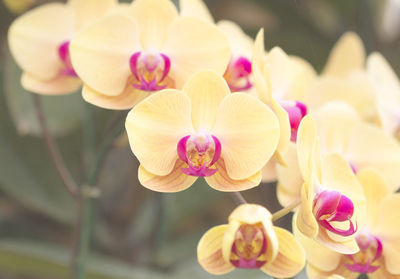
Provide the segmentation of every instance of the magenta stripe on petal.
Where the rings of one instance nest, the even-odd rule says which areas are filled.
[[[187,142],[190,137],[190,135],[184,137],[180,140],[179,141],[177,145],[177,149],[178,157],[183,161],[187,163],[188,163],[187,153],[186,146]]]

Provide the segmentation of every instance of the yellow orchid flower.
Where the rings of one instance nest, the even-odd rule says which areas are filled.
[[[32,6],[35,2],[35,0],[3,0],[4,4],[12,13],[16,14],[20,14],[24,12]]]
[[[370,122],[376,122],[375,93],[372,84],[366,72],[365,62],[366,56],[364,46],[362,41],[358,35],[352,32],[347,32],[340,38],[333,48],[321,76],[315,81],[305,96],[304,101],[309,106],[310,111],[314,111],[326,103],[333,101],[343,101],[354,107],[363,119]]]
[[[253,58],[252,62],[253,68],[253,74],[257,93],[260,99],[274,110],[279,119],[281,132],[280,141],[274,158],[279,164],[286,165],[284,155],[288,150],[290,141],[295,141],[297,136],[297,131],[300,121],[307,113],[307,108],[305,104],[300,101],[308,87],[315,77],[315,72],[309,64],[300,58],[294,57],[289,57],[284,51],[277,47],[273,48],[270,52],[266,53],[264,47],[264,31],[261,29],[256,38],[253,53]],[[271,181],[274,177],[274,164],[268,164],[263,171],[266,175],[262,177],[264,182]]]
[[[316,123],[320,146],[322,154],[327,154],[332,152],[336,152],[342,155],[346,160],[354,172],[370,167],[377,169],[384,175],[393,191],[398,190],[400,183],[400,174],[398,171],[400,167],[400,145],[395,139],[374,125],[364,122],[353,108],[347,104],[342,102],[332,102],[325,105],[313,113],[311,113]],[[288,167],[277,165],[278,187],[277,191],[279,200],[284,207],[300,198],[303,179],[300,172],[296,149],[294,143],[284,157]]]
[[[400,260],[399,252],[400,250],[400,226],[397,220],[400,218],[400,194],[392,194],[383,176],[378,172],[372,169],[366,169],[357,173],[357,178],[363,187],[366,197],[366,206],[360,216],[359,229],[356,237],[356,241],[359,248],[359,252],[349,255],[344,255],[335,251],[328,249],[312,239],[306,237],[294,227],[294,234],[299,239],[306,251],[308,263],[307,272],[310,279],[328,278],[330,276],[342,276],[345,278],[357,278],[360,274],[367,274],[370,279],[396,279],[400,278],[400,269],[398,264]]]
[[[17,63],[23,69],[23,74],[21,80],[22,86],[29,91],[40,94],[53,95],[73,93],[81,86],[81,82],[76,73],[71,63],[70,50],[70,41],[74,36],[78,30],[91,23],[95,20],[113,10],[117,3],[117,0],[70,0],[67,4],[57,3],[49,3],[36,8],[19,17],[11,24],[8,35],[8,41],[11,52]]]
[[[215,72],[209,71],[202,71],[192,77],[185,85],[181,91],[169,89],[164,90],[151,96],[137,105],[128,115],[126,125],[131,148],[141,164],[139,171],[139,180],[144,187],[161,192],[175,192],[183,190],[191,186],[199,176],[204,178],[211,187],[221,191],[239,191],[257,186],[261,180],[261,169],[268,161],[276,149],[279,137],[279,126],[277,118],[267,106],[253,96],[243,93],[230,94],[230,90],[223,78]]]
[[[230,57],[230,47],[227,39],[214,25],[192,17],[179,17],[176,8],[170,0],[136,0],[130,5],[128,13],[108,16],[80,32],[71,42],[71,54],[73,67],[84,82],[83,96],[86,101],[101,107],[113,109],[128,109],[152,93],[164,89],[181,89],[186,80],[195,73],[201,70],[213,70],[220,74],[224,72]]]
[[[225,20],[221,20],[216,25],[219,30],[224,33],[228,40],[232,51],[230,61],[224,75],[224,77],[228,84],[232,92],[244,92],[253,93],[252,67],[251,63],[252,51],[254,42],[253,39],[243,32],[239,25],[231,21]],[[210,23],[214,23],[214,20],[206,6],[202,0],[180,0],[180,14],[183,16],[190,16],[199,18]]]
[[[384,57],[379,53],[372,53],[367,60],[367,70],[370,78],[376,90],[376,104],[379,118],[383,129],[389,134],[400,140],[400,114],[398,110],[400,103],[400,81],[391,67]]]
[[[297,143],[298,162],[304,183],[301,189],[301,203],[296,220],[296,224],[299,230],[308,237],[313,238],[333,250],[346,254],[351,254],[358,251],[358,247],[354,237],[358,227],[359,217],[359,213],[365,203],[365,199],[363,190],[348,162],[339,153],[331,153],[321,156],[319,146],[317,132],[314,121],[311,115],[307,115],[303,120],[300,125]]]
[[[254,204],[243,204],[235,209],[229,217],[229,224],[217,226],[211,229],[205,233],[199,242],[197,250],[198,260],[201,266],[209,273],[218,275],[230,272],[236,268],[251,269],[257,268],[271,276],[281,278],[288,278],[293,276],[300,272],[303,268],[305,263],[305,257],[303,248],[291,233],[281,228],[272,225],[270,212],[262,206]]]

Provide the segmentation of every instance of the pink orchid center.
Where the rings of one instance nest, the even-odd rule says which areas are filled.
[[[349,198],[337,191],[331,191],[325,190],[318,194],[314,200],[313,207],[313,213],[316,219],[320,226],[333,233],[343,236],[351,236],[357,231],[357,227],[355,227],[351,219],[354,213],[354,207],[353,203]],[[345,230],[340,228],[336,228],[337,223],[348,222],[349,228]]]
[[[63,63],[64,68],[63,69],[61,72],[62,75],[64,75],[72,77],[78,77],[72,65],[69,47],[70,43],[70,41],[66,41],[61,44],[58,49],[58,54],[60,59]]]
[[[292,142],[296,142],[297,138],[298,127],[299,127],[301,121],[307,114],[307,107],[304,103],[297,101],[283,101],[285,102],[281,102],[282,107],[285,109],[288,114],[291,128],[291,140]]]
[[[380,268],[378,261],[381,257],[383,248],[381,241],[376,237],[370,234],[360,233],[356,238],[357,243],[360,249],[359,253],[352,255],[347,255],[351,262],[350,264],[345,264],[346,268],[353,272],[364,273],[364,274],[368,273],[372,273]]]
[[[253,84],[250,80],[250,76],[252,71],[252,63],[246,58],[241,56],[236,58],[232,58],[225,72],[224,77],[227,82],[229,87],[232,92],[245,91],[252,88]]]
[[[251,269],[257,269],[261,267],[266,263],[265,254],[267,247],[266,233],[261,224],[242,224],[235,234],[235,238],[233,243],[231,252],[230,261],[234,266],[238,268]]]
[[[164,54],[156,52],[148,52],[137,52],[132,55],[130,59],[130,67],[133,77],[133,81],[131,84],[134,88],[145,91],[151,92],[173,87],[173,83],[172,79],[168,76],[170,72],[171,62],[168,56]]]
[[[217,137],[203,133],[198,133],[194,135],[189,135],[184,137],[178,142],[177,149],[178,155],[181,160],[185,162],[189,166],[186,168],[182,168],[181,171],[186,174],[191,176],[202,177],[206,177],[211,176],[217,172],[217,170],[214,165],[220,157],[221,153],[221,144]]]

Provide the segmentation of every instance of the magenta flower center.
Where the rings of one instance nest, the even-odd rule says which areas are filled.
[[[383,247],[381,241],[377,237],[367,234],[362,233],[356,236],[356,240],[360,250],[357,254],[351,255],[347,255],[351,262],[350,264],[345,264],[346,268],[353,272],[364,273],[364,274],[368,273],[372,273],[380,268],[378,261],[382,255]]]
[[[186,168],[182,168],[181,171],[186,174],[192,176],[202,177],[206,177],[211,176],[217,172],[217,170],[214,165],[220,157],[221,153],[221,144],[217,137],[203,133],[199,133],[195,135],[189,135],[184,137],[178,142],[177,149],[178,155],[181,160],[185,162],[189,166]]]
[[[232,92],[244,91],[250,89],[253,85],[250,80],[250,76],[252,71],[252,63],[246,58],[241,56],[236,58],[232,58],[225,72],[224,77],[228,84]]]
[[[130,68],[133,75],[133,82],[130,84],[135,88],[141,90],[150,92],[157,91],[164,89],[168,87],[172,87],[173,81],[168,77],[170,70],[171,66],[171,62],[168,56],[164,54],[160,53],[146,52],[136,52],[131,56],[130,61]]]
[[[66,41],[60,45],[58,49],[58,53],[59,57],[63,63],[64,67],[62,71],[61,70],[61,74],[72,77],[78,77],[73,67],[71,62],[71,58],[69,49],[70,41]]]
[[[266,263],[265,254],[267,247],[266,234],[264,229],[260,224],[256,225],[244,224],[237,230],[231,252],[230,261],[234,266],[238,268],[253,269],[257,269],[261,267]]]
[[[285,101],[281,102],[282,107],[287,111],[289,118],[291,129],[291,140],[292,142],[296,142],[297,138],[298,127],[299,127],[301,121],[307,114],[307,109],[306,105],[301,102],[297,101]]]
[[[333,233],[343,236],[348,236],[353,235],[357,231],[357,227],[355,227],[351,219],[353,215],[354,211],[354,206],[352,202],[349,198],[337,191],[331,191],[325,190],[317,195],[315,199],[313,205],[313,213],[316,219],[320,226],[324,228]],[[347,222],[350,228],[346,229],[336,228],[337,223]]]

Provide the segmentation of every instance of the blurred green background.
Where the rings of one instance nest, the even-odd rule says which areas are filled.
[[[139,185],[137,178],[138,163],[127,145],[126,137],[122,133],[112,147],[102,168],[98,185],[102,195],[95,201],[95,213],[93,217],[93,233],[88,269],[90,278],[113,279],[131,278],[136,279],[237,278],[267,278],[261,271],[236,271],[226,276],[218,277],[209,275],[200,268],[196,260],[196,245],[202,234],[212,226],[225,223],[235,205],[228,194],[216,192],[201,181],[182,193],[164,195],[147,190]],[[57,279],[68,278],[69,255],[73,237],[77,208],[64,188],[50,160],[40,132],[32,101],[32,95],[22,89],[19,82],[20,72],[10,56],[7,46],[7,28],[15,17],[0,1],[0,38],[1,42],[0,65],[0,261],[0,278],[27,279]],[[267,49],[279,44],[287,53],[305,57],[319,72],[325,63],[331,47],[341,34],[348,30],[356,31],[362,38],[369,53],[376,50],[382,52],[396,71],[400,72],[400,42],[399,35],[400,1],[336,0],[210,0],[206,2],[215,18],[235,20],[249,34],[254,36],[260,27],[264,27]],[[83,102],[79,93],[70,96],[54,97],[41,97],[52,133],[56,138],[66,162],[77,180],[82,181],[85,173],[84,136],[88,131],[81,126],[88,113],[93,114],[95,141],[92,148],[97,148],[110,130],[117,125],[123,125],[125,112],[115,112],[96,108]],[[275,184],[265,184],[243,193],[247,200],[265,205],[273,212],[280,208],[275,195]],[[278,221],[278,225],[290,228],[290,215]],[[37,4],[50,1],[37,1]],[[297,278],[306,278],[304,274]]]

